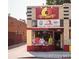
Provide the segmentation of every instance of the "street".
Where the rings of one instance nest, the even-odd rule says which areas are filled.
[[[26,44],[22,45],[18,47],[14,48],[8,50],[8,59],[70,59],[71,58],[67,58],[65,57],[70,57],[70,53],[66,52],[37,52],[39,53],[35,52],[27,52],[26,49]],[[62,57],[63,57],[64,58],[62,58]]]

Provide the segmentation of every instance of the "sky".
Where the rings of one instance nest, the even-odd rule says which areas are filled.
[[[38,6],[43,5],[43,2],[45,6],[46,0],[8,0],[8,14],[9,12],[11,16],[14,17],[18,19],[25,19],[26,21],[26,12],[27,10],[26,11],[27,6]]]

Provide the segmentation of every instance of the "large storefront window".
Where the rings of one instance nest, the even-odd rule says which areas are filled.
[[[53,43],[53,32],[51,31],[33,31],[35,32],[34,35],[35,37],[33,39],[33,45],[53,45],[54,41]]]

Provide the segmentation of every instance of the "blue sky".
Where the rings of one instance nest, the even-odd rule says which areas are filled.
[[[27,12],[26,7],[28,6],[32,6],[43,5],[43,2],[45,5],[46,1],[47,0],[8,0],[8,13],[10,13],[10,15],[18,19],[26,19],[26,10]]]

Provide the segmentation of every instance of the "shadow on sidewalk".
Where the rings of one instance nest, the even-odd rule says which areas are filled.
[[[7,49],[10,49],[18,47],[22,45],[26,44],[26,42],[22,42],[22,43],[15,44],[7,47],[9,48]]]
[[[22,57],[18,59],[72,59],[70,57],[66,57],[60,58],[49,58],[37,57]]]

